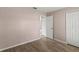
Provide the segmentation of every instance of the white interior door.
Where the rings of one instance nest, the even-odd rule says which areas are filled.
[[[66,15],[66,37],[67,43],[75,46],[79,47],[79,10],[78,12],[74,12],[68,13]]]
[[[46,23],[46,36],[49,38],[53,39],[53,16],[47,16]]]

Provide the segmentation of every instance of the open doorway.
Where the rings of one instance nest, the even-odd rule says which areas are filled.
[[[41,26],[40,31],[40,36],[42,37],[46,37],[46,16],[40,16],[40,28]]]
[[[47,37],[51,39],[53,39],[53,16],[40,16],[40,24],[41,22],[40,34],[41,37]]]

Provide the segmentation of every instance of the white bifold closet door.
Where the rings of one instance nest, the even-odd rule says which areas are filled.
[[[75,46],[79,47],[79,11],[75,11],[77,12],[71,12],[66,14],[66,37],[67,43]]]

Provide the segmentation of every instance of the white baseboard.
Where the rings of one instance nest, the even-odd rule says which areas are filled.
[[[56,38],[53,39],[61,43],[67,44],[67,42],[60,40]]]
[[[21,45],[29,43],[40,39],[39,37],[38,39],[34,39],[29,41],[23,42],[16,45],[11,46],[4,48],[0,49],[0,51],[2,51],[8,49]]]

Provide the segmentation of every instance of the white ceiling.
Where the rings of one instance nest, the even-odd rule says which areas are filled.
[[[46,12],[44,13],[56,11],[64,8],[65,7],[36,7],[37,9],[38,10],[42,12]]]

